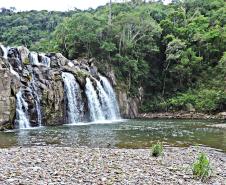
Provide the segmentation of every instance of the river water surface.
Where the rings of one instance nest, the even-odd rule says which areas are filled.
[[[49,127],[43,127],[28,129],[8,131],[9,132],[0,132],[0,148],[19,146],[43,146],[48,145],[82,147],[80,146],[97,147],[120,148],[144,148],[149,147],[154,143],[158,142],[163,142],[164,145],[177,146],[202,145],[221,150],[226,151],[226,129],[215,128],[211,126],[215,124],[224,123],[224,122],[216,120],[172,120],[155,119],[151,120],[123,120],[118,122],[96,123],[91,124],[87,123]]]

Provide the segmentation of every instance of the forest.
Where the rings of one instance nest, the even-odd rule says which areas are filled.
[[[226,110],[226,2],[223,0],[174,0],[169,4],[165,5],[161,0],[147,2],[140,0],[132,0],[132,1],[121,3],[112,3],[94,9],[90,9],[83,11],[76,9],[72,11],[62,12],[34,11],[20,12],[16,12],[14,8],[6,9],[1,7],[0,16],[0,42],[5,45],[12,46],[24,45],[31,50],[49,52],[60,52],[70,59],[79,58],[94,58],[98,61],[97,65],[102,73],[109,68],[114,70],[118,85],[124,87],[131,97],[139,96],[139,89],[144,88],[144,97],[140,108],[141,112],[177,111],[182,110],[188,111],[193,110],[200,112],[213,113]]]

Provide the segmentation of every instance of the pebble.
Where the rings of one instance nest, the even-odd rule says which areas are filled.
[[[158,158],[152,157],[149,149],[119,149],[97,148],[83,148],[63,147],[41,146],[36,146],[25,148],[17,147],[19,148],[0,149],[0,184],[12,185],[17,184],[50,184],[54,185],[63,184],[89,185],[94,184],[99,185],[103,184],[126,185],[134,184],[139,185],[151,184],[178,185],[194,185],[192,184],[202,185],[209,184],[222,185],[226,184],[226,179],[225,175],[226,163],[222,162],[226,160],[226,154],[222,152],[216,151],[210,148],[202,147],[198,149],[194,147],[182,148],[166,147],[164,151],[164,155]],[[191,165],[201,151],[207,153],[210,159],[214,173],[214,175],[205,182],[201,182],[192,176]]]

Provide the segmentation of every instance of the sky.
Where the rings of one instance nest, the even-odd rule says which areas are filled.
[[[76,8],[84,10],[85,9],[91,8],[95,8],[101,5],[105,5],[110,0],[0,0],[0,8],[3,7],[7,8],[11,7],[15,7],[17,11],[30,10],[44,10],[42,9],[49,10],[64,11]],[[120,2],[123,0],[111,0],[114,2]],[[168,2],[171,0],[166,0],[164,1]]]

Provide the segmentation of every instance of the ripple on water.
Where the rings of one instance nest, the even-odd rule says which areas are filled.
[[[68,124],[60,126],[48,127],[37,127],[29,129],[17,130],[13,130],[4,132],[0,132],[0,147],[25,146],[38,146],[43,145],[66,146],[106,147],[133,148],[140,148],[149,147],[154,143],[159,141],[164,143],[165,145],[176,146],[203,145],[226,151],[226,139],[225,141],[226,130],[207,126],[210,125],[220,124],[218,121],[194,120],[161,120],[156,119],[152,120],[119,120],[99,122],[85,123]]]

